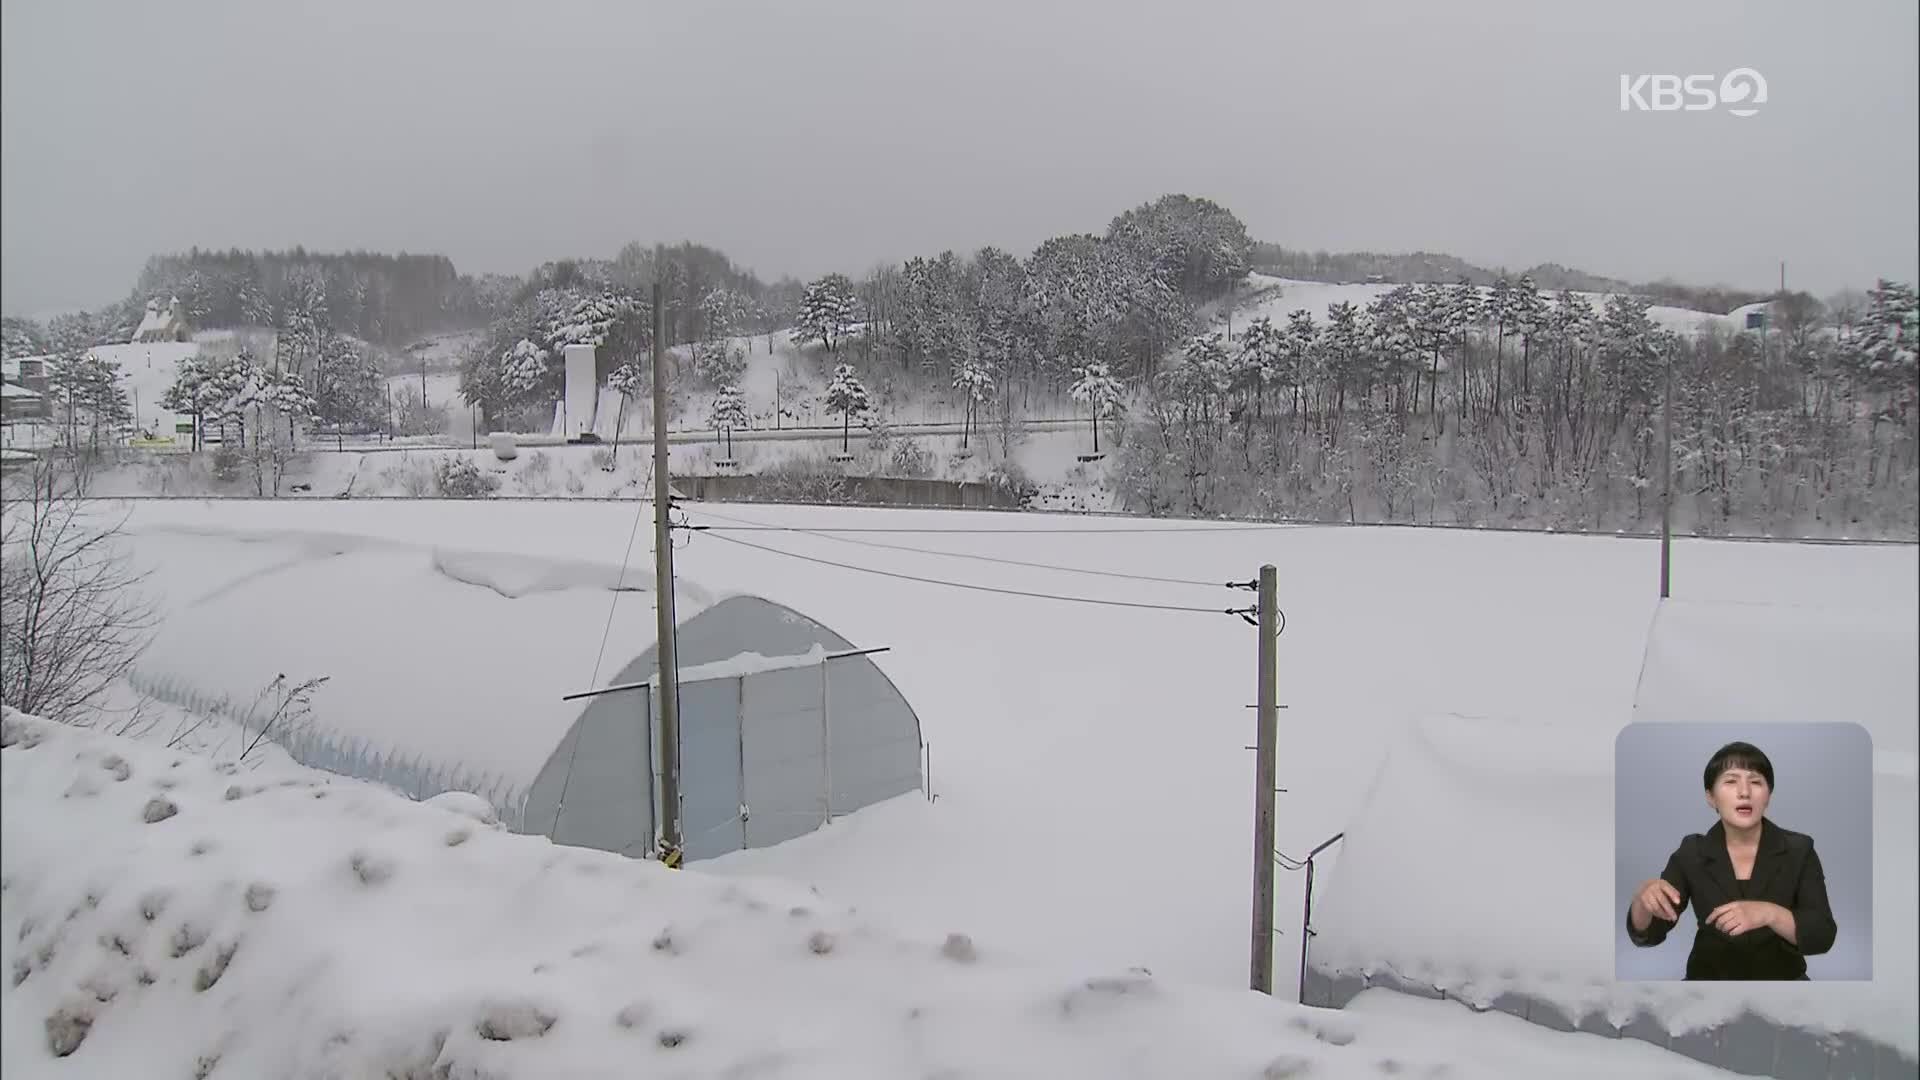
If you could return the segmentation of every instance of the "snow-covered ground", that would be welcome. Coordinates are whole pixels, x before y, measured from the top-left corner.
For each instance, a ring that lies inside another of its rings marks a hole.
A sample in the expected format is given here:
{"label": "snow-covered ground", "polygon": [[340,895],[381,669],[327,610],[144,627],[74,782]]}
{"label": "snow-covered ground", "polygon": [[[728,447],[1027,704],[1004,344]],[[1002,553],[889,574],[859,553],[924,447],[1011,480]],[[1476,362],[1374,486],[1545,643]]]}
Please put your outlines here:
{"label": "snow-covered ground", "polygon": [[[937,803],[904,799],[864,810],[798,842],[723,858],[702,873],[787,876],[934,933],[959,924],[1019,951],[1105,969],[1144,965],[1163,975],[1232,987],[1244,979],[1252,718],[1255,648],[1251,629],[1234,616],[1088,605],[967,591],[801,561],[731,540],[837,563],[984,586],[1216,611],[1246,603],[1246,592],[982,562],[981,557],[1202,582],[1249,579],[1262,561],[1278,564],[1288,627],[1281,643],[1280,850],[1296,856],[1351,824],[1388,748],[1418,719],[1447,713],[1613,730],[1629,718],[1657,590],[1658,543],[1637,540],[1383,529],[1222,527],[1191,523],[836,508],[688,506],[695,523],[922,530],[926,533],[695,533],[675,556],[681,573],[711,589],[755,593],[813,615],[860,644],[892,647],[878,661],[922,716]],[[374,536],[415,543],[619,564],[634,521],[634,506],[602,503],[168,502],[137,504],[130,526],[289,530]],[[1851,548],[1677,540],[1676,596],[1859,607],[1913,617],[1920,579],[1911,548]],[[1279,951],[1297,957],[1300,877],[1283,874]],[[396,718],[437,707],[431,680],[420,679],[417,702],[395,703]],[[417,611],[421,656],[434,654],[432,614]],[[1282,993],[1291,993],[1295,965],[1281,962]],[[1044,881],[1045,888],[1004,888],[999,882]]]}
{"label": "snow-covered ground", "polygon": [[[0,1002],[0,1069],[7,1077],[454,1077],[523,1080],[650,1075],[698,1077],[1303,1077],[1365,1075],[1508,1078],[1712,1077],[1726,1075],[1638,1043],[1547,1033],[1502,1016],[1470,1017],[1370,995],[1337,1015],[1138,971],[1040,962],[959,923],[934,936],[895,930],[884,916],[788,882],[732,881],[501,833],[459,798],[421,803],[274,760],[226,763],[9,714],[4,721],[0,964],[10,975]],[[1041,893],[1044,881],[1003,877],[982,886]]]}
{"label": "snow-covered ground", "polygon": [[[1112,457],[1089,463],[1077,460],[1090,449],[1090,434],[1082,425],[1060,425],[1023,434],[1003,456],[999,433],[989,430],[970,439],[972,453],[962,454],[962,435],[897,433],[883,445],[856,429],[847,443],[855,459],[844,465],[829,460],[841,447],[840,432],[741,433],[732,443],[730,471],[719,466],[729,451],[709,435],[675,435],[670,451],[674,476],[751,475],[788,468],[866,475],[898,474],[903,455],[914,454],[927,478],[952,481],[982,481],[1009,461],[1039,488],[1038,509],[1105,511],[1116,509],[1107,471]],[[584,498],[626,497],[649,491],[652,450],[645,431],[630,431],[620,445],[532,445],[519,447],[513,461],[499,461],[491,450],[393,444],[383,449],[357,449],[350,441],[338,452],[323,438],[289,463],[280,494],[287,498],[416,497],[437,494],[432,482],[437,463],[468,459],[495,481],[498,496]],[[93,490],[103,496],[215,497],[258,494],[250,473],[219,483],[209,455],[137,454],[95,475]]]}

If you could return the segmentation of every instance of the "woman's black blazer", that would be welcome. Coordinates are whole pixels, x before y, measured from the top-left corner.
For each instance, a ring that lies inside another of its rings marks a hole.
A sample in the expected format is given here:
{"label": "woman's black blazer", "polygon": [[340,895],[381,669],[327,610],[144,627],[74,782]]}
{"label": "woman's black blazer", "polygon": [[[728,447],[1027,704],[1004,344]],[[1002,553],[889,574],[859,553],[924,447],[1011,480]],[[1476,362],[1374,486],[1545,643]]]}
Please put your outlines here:
{"label": "woman's black blazer", "polygon": [[[1806,956],[1829,952],[1838,932],[1828,899],[1823,870],[1811,837],[1781,827],[1763,818],[1759,848],[1750,880],[1737,882],[1727,849],[1724,826],[1718,822],[1704,834],[1686,835],[1659,875],[1681,894],[1680,912],[1691,904],[1698,924],[1685,975],[1688,980],[1793,980],[1806,978]],[[1794,914],[1797,945],[1764,927],[1731,937],[1705,921],[1720,905],[1736,900],[1764,900],[1783,906]],[[1655,915],[1645,932],[1634,932],[1629,909],[1627,931],[1636,946],[1649,947],[1660,944],[1676,924]]]}

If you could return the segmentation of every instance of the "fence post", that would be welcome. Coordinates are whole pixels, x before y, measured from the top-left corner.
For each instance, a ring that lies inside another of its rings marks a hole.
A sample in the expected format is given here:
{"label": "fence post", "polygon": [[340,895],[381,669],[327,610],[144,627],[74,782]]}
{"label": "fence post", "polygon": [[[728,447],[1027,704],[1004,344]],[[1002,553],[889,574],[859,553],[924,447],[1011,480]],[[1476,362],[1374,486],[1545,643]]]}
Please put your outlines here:
{"label": "fence post", "polygon": [[824,823],[830,824],[832,820],[832,780],[829,714],[828,661],[823,659],[820,666],[821,672],[821,742],[823,761],[823,789]]}

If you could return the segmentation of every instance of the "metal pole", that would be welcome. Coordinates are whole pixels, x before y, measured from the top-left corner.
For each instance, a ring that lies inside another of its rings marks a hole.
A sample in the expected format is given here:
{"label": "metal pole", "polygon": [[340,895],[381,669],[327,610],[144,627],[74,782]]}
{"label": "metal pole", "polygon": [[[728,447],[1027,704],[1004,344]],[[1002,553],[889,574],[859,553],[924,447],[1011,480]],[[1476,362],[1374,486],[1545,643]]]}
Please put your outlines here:
{"label": "metal pole", "polygon": [[1277,570],[1271,564],[1260,567],[1258,614],[1258,705],[1254,847],[1254,895],[1251,934],[1251,989],[1271,995],[1273,974],[1275,811],[1277,716]]}
{"label": "metal pole", "polygon": [[660,699],[661,815],[661,859],[676,868],[680,863],[682,838],[680,817],[678,705],[676,627],[673,582],[669,449],[666,426],[667,396],[664,369],[662,286],[656,277],[652,293],[654,313],[652,386],[654,425],[656,596]]}
{"label": "metal pole", "polygon": [[1308,937],[1310,930],[1312,895],[1315,867],[1314,860],[1310,857],[1306,860],[1305,871],[1305,893],[1303,907],[1297,998],[1300,1004],[1306,1004],[1304,999],[1306,986],[1308,957]]}
{"label": "metal pole", "polygon": [[1666,358],[1663,415],[1663,445],[1662,454],[1664,481],[1662,505],[1660,585],[1660,596],[1663,600],[1670,596],[1671,546],[1671,516],[1674,482],[1672,459],[1673,370],[1673,355],[1670,349]]}
{"label": "metal pole", "polygon": [[832,820],[831,798],[832,790],[831,759],[829,716],[828,662],[823,661],[821,665],[821,744],[823,764],[823,788],[824,822],[830,824]]}

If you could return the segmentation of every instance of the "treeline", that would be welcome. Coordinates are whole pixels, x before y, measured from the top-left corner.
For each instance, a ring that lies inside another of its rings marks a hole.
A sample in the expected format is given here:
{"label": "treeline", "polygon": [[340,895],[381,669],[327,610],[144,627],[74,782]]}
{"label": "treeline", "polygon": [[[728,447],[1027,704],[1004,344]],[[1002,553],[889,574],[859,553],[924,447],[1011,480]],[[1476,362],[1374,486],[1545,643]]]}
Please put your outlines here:
{"label": "treeline", "polygon": [[1638,284],[1592,274],[1553,263],[1539,264],[1516,275],[1475,265],[1455,256],[1423,252],[1396,254],[1364,252],[1333,253],[1282,248],[1273,244],[1255,244],[1248,258],[1256,271],[1276,277],[1334,283],[1382,282],[1396,284],[1448,283],[1462,281],[1489,287],[1501,278],[1528,277],[1542,290],[1630,294],[1644,297],[1654,303],[1720,314],[1769,299],[1769,294],[1747,290],[1691,286],[1668,280]]}
{"label": "treeline", "polygon": [[1070,235],[1047,240],[1025,261],[993,247],[965,256],[950,251],[875,269],[859,280],[832,273],[804,286],[788,280],[769,287],[709,249],[690,244],[659,250],[631,245],[613,260],[552,263],[531,276],[463,372],[463,396],[492,415],[551,407],[562,378],[558,356],[568,343],[596,343],[603,371],[644,363],[651,340],[650,282],[662,276],[668,343],[691,347],[695,376],[718,389],[735,379],[746,361],[733,336],[789,328],[844,360],[852,349],[873,375],[960,389],[971,405],[997,399],[1011,411],[1015,386],[1065,388],[1089,364],[1106,363],[1123,377],[1145,377],[1201,323],[1208,305],[1230,294],[1246,276],[1249,240],[1244,224],[1227,209],[1205,199],[1173,194],[1119,214],[1103,235]]}
{"label": "treeline", "polygon": [[600,377],[636,391],[650,378],[649,358],[653,337],[652,289],[657,278],[661,287],[664,345],[690,347],[698,374],[716,387],[732,382],[745,366],[745,352],[734,338],[793,326],[804,287],[792,278],[768,284],[715,249],[694,243],[652,246],[630,242],[611,260],[571,259],[542,264],[491,303],[496,311],[481,345],[463,360],[461,394],[489,426],[502,421],[543,426],[564,381],[563,352],[569,344],[594,344]]}
{"label": "treeline", "polygon": [[297,248],[287,251],[192,251],[149,258],[136,284],[133,299],[141,308],[149,298],[163,303],[178,296],[193,327],[283,326],[289,311],[289,299],[297,290],[304,304],[315,281],[330,328],[370,341],[402,346],[437,330],[474,325],[488,318],[488,284],[496,295],[501,286],[461,276],[447,256],[350,252],[330,255]]}
{"label": "treeline", "polygon": [[1147,384],[1120,427],[1119,487],[1131,508],[1148,514],[1283,519],[1538,525],[1575,530],[1642,528],[1657,524],[1663,480],[1660,454],[1669,373],[1679,526],[1708,534],[1758,527],[1782,535],[1813,533],[1916,536],[1920,385],[1915,363],[1920,314],[1911,286],[1881,282],[1858,308],[1776,303],[1769,331],[1684,336],[1661,329],[1648,318],[1646,298],[1616,293],[1600,307],[1568,290],[1547,297],[1524,277],[1515,283],[1401,286],[1368,305],[1334,304],[1323,315],[1294,311],[1283,326],[1258,319],[1233,340],[1214,333],[1188,341],[1181,362]]}

